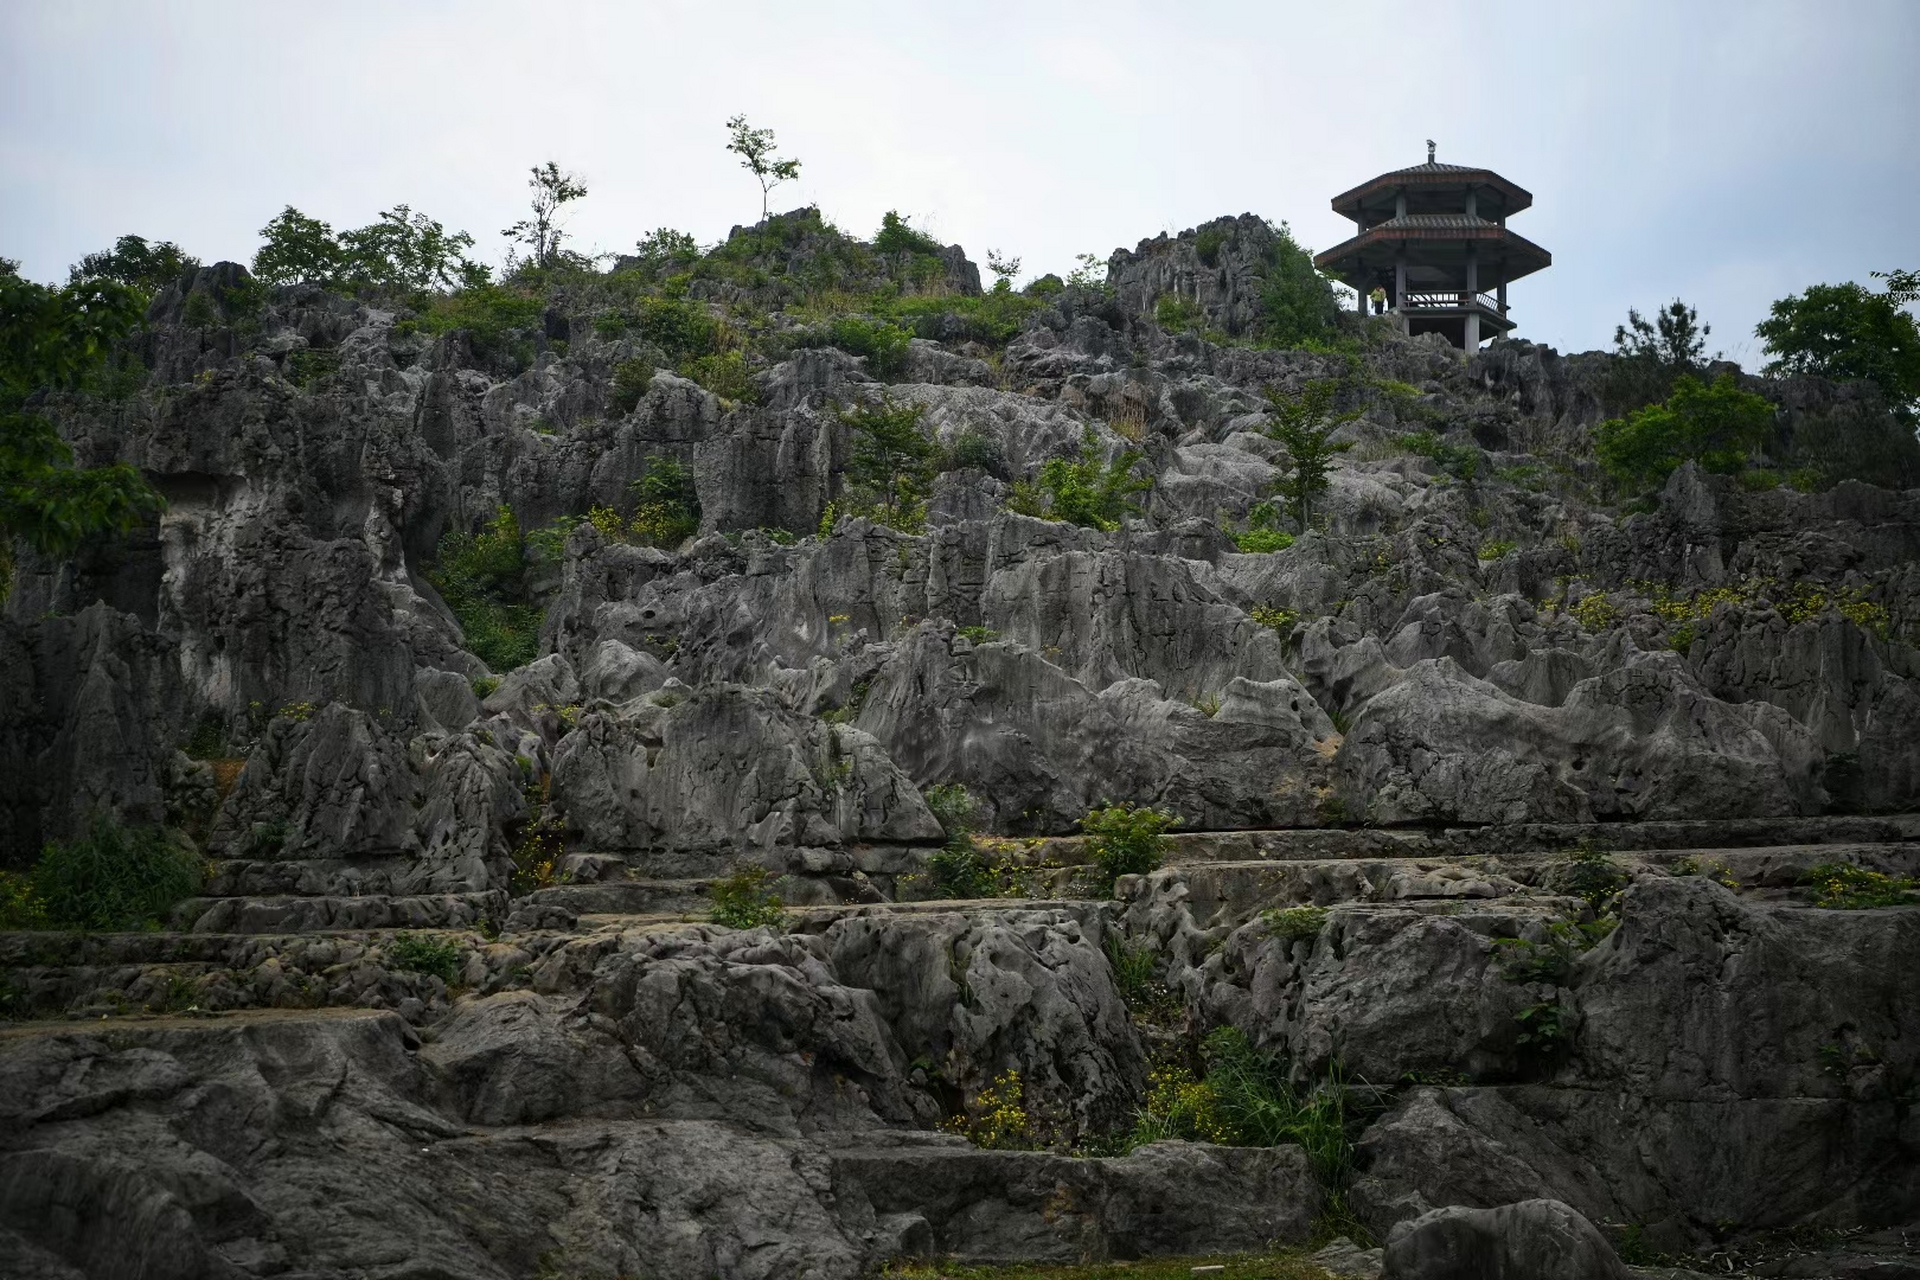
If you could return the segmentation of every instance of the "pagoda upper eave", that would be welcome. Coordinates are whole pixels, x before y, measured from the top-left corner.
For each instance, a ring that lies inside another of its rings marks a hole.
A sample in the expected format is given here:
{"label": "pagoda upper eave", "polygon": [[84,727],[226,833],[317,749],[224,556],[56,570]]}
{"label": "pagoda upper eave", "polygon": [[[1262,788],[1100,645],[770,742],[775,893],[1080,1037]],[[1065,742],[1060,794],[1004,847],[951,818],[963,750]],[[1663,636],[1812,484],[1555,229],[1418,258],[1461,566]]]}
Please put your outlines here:
{"label": "pagoda upper eave", "polygon": [[1452,256],[1447,250],[1458,249],[1463,256],[1466,243],[1473,243],[1482,262],[1502,262],[1502,278],[1510,281],[1552,265],[1549,251],[1497,224],[1462,217],[1389,219],[1315,256],[1314,266],[1335,276],[1346,270],[1386,268],[1404,251],[1411,261],[1434,255]]}

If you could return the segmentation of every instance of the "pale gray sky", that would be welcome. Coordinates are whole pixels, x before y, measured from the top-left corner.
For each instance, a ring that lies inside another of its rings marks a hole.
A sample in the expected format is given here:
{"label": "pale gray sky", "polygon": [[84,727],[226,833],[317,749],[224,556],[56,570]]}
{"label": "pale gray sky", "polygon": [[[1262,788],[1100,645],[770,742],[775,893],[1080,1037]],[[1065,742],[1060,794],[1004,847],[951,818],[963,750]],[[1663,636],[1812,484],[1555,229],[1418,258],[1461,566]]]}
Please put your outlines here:
{"label": "pale gray sky", "polygon": [[1727,354],[1757,364],[1752,328],[1771,300],[1816,283],[1920,264],[1920,1],[1546,3],[1114,3],[544,3],[6,0],[0,10],[0,251],[43,280],[125,232],[175,240],[204,259],[251,257],[260,226],[286,203],[346,228],[400,201],[474,234],[488,260],[501,256],[499,229],[520,216],[527,167],[550,158],[584,175],[592,192],[570,224],[581,247],[620,250],[662,224],[711,242],[759,214],[759,188],[723,149],[725,118],[743,111],[803,162],[802,180],[775,192],[776,210],[811,202],[848,230],[869,236],[890,207],[982,260],[989,246],[1023,257],[1029,276],[1227,212],[1289,220],[1304,243],[1321,249],[1346,236],[1329,197],[1381,171],[1421,161],[1431,136],[1442,160],[1492,167],[1536,194],[1513,228],[1551,250],[1556,265],[1511,289],[1520,334],[1570,350],[1606,345],[1630,304],[1648,310],[1677,295],[1697,305]]}

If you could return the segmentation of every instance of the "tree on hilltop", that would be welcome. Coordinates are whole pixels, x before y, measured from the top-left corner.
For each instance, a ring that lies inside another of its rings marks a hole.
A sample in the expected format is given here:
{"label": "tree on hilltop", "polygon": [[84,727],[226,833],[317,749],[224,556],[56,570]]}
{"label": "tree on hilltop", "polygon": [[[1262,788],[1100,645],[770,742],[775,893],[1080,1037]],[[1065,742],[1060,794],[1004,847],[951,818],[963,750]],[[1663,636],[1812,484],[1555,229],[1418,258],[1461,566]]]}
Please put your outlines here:
{"label": "tree on hilltop", "polygon": [[776,145],[774,130],[751,128],[743,114],[727,120],[729,139],[725,149],[742,157],[742,166],[753,174],[762,187],[763,197],[762,221],[768,217],[768,202],[771,189],[782,182],[797,179],[801,165],[800,160],[779,158],[773,153]]}
{"label": "tree on hilltop", "polygon": [[503,230],[501,234],[513,242],[528,245],[534,265],[543,269],[553,264],[559,256],[565,234],[559,225],[560,211],[564,205],[585,197],[588,191],[579,175],[559,170],[556,163],[551,161],[532,167],[529,187],[533,193],[530,218],[524,219]]}

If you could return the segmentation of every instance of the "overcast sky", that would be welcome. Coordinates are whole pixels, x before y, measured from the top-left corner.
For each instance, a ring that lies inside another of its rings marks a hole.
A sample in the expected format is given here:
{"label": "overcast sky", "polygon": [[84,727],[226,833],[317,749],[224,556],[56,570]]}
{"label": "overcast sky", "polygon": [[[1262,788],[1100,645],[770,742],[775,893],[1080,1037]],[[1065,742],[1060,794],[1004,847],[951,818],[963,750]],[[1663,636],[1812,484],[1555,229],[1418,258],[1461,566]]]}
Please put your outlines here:
{"label": "overcast sky", "polygon": [[550,158],[583,175],[591,192],[569,224],[581,247],[618,251],[663,224],[710,242],[759,215],[760,190],[724,149],[724,119],[742,111],[803,163],[801,181],[775,191],[776,210],[813,202],[844,229],[869,236],[890,207],[981,261],[989,246],[1024,258],[1027,277],[1228,212],[1285,220],[1316,250],[1348,234],[1329,197],[1379,172],[1422,161],[1431,136],[1442,160],[1491,167],[1536,195],[1513,228],[1551,250],[1556,265],[1510,290],[1520,334],[1570,351],[1605,345],[1630,305],[1648,311],[1677,295],[1698,306],[1727,355],[1757,364],[1752,328],[1771,300],[1807,286],[1920,262],[1920,1],[1541,3],[965,3],[430,3],[0,0],[0,252],[45,281],[124,232],[174,240],[205,260],[250,258],[263,223],[288,202],[342,229],[403,201],[475,236],[489,261],[501,256],[499,229],[521,215],[528,166]]}

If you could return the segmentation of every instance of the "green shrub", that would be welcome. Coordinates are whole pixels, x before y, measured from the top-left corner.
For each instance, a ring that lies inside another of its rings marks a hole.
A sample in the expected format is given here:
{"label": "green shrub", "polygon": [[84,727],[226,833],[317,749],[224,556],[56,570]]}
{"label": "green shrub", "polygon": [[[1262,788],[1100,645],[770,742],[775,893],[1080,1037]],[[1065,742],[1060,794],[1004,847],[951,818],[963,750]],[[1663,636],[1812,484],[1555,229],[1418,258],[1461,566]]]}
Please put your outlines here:
{"label": "green shrub", "polygon": [[1178,816],[1171,811],[1124,803],[1089,810],[1079,823],[1086,837],[1086,850],[1097,872],[1097,886],[1102,893],[1110,893],[1119,876],[1149,873],[1160,866],[1170,845],[1164,833],[1180,823]]}
{"label": "green shrub", "polygon": [[617,415],[631,414],[648,392],[654,373],[654,364],[649,360],[637,357],[622,362],[615,368],[608,399],[609,408]]}
{"label": "green shrub", "polygon": [[1471,483],[1477,475],[1481,452],[1473,446],[1448,444],[1444,439],[1433,431],[1423,430],[1401,436],[1398,443],[1409,452],[1433,460],[1444,473],[1463,483]]}
{"label": "green shrub", "polygon": [[1335,412],[1341,384],[1335,379],[1318,379],[1307,384],[1299,393],[1289,393],[1270,383],[1263,390],[1271,408],[1267,435],[1281,444],[1287,456],[1275,491],[1284,498],[1302,533],[1308,529],[1316,500],[1330,488],[1329,477],[1335,457],[1351,448],[1351,443],[1334,443],[1330,436],[1343,425],[1359,416],[1358,409]]}
{"label": "green shrub", "polygon": [[929,867],[935,881],[950,898],[972,898],[993,896],[997,882],[992,864],[978,849],[972,838],[974,816],[979,802],[963,784],[951,783],[932,786],[923,792],[924,799],[945,833],[946,845],[930,857]]}
{"label": "green shrub", "polygon": [[712,354],[724,348],[725,327],[700,304],[681,299],[647,296],[639,300],[635,325],[641,337],[656,346],[675,362]]}
{"label": "green shrub", "polygon": [[937,258],[942,248],[937,241],[913,228],[898,212],[890,210],[883,215],[882,224],[872,243],[876,252],[888,255],[932,256]]}
{"label": "green shrub", "polygon": [[436,976],[449,985],[454,983],[458,975],[460,955],[459,948],[449,940],[402,932],[396,935],[386,950],[386,959],[393,968]]}
{"label": "green shrub", "polygon": [[158,827],[123,827],[103,815],[94,816],[85,834],[69,841],[47,843],[31,875],[32,893],[47,921],[54,926],[91,930],[121,930],[152,926],[164,920],[175,904],[199,891],[204,863],[189,845]]}
{"label": "green shrub", "polygon": [[629,527],[633,536],[648,545],[666,548],[676,547],[699,530],[701,508],[693,475],[681,460],[670,454],[648,454],[644,476],[631,486],[637,498],[636,510]]}
{"label": "green shrub", "polygon": [[876,377],[887,378],[899,373],[906,365],[912,336],[910,332],[891,323],[854,316],[837,318],[823,331],[803,335],[799,345],[828,345],[866,359],[868,371]]}
{"label": "green shrub", "polygon": [[1194,245],[1198,259],[1209,268],[1218,266],[1218,253],[1229,237],[1225,229],[1213,227],[1201,231],[1196,235]]}
{"label": "green shrub", "polygon": [[1254,529],[1233,535],[1237,547],[1242,553],[1263,554],[1284,551],[1293,545],[1294,535],[1285,531],[1270,529]]}
{"label": "green shrub", "polygon": [[1489,540],[1481,544],[1477,552],[1478,559],[1485,560],[1496,560],[1501,559],[1512,553],[1517,548],[1517,543],[1510,540]]}
{"label": "green shrub", "polygon": [[744,353],[736,349],[691,358],[682,364],[681,373],[724,400],[752,404],[758,402],[759,396]]}
{"label": "green shrub", "polygon": [[1893,876],[1845,863],[1822,863],[1811,868],[1802,876],[1802,883],[1813,887],[1815,906],[1837,909],[1862,909],[1920,904],[1920,885],[1913,879]]}
{"label": "green shrub", "polygon": [[849,453],[845,474],[853,490],[837,504],[839,515],[863,515],[901,532],[918,533],[924,525],[927,492],[934,474],[935,444],[920,425],[927,409],[921,404],[883,398],[878,404],[857,406],[839,412],[840,421],[850,430]]}
{"label": "green shrub", "polygon": [[53,927],[46,913],[45,903],[37,896],[31,874],[0,871],[0,930],[39,930]]}
{"label": "green shrub", "polygon": [[777,877],[765,867],[749,866],[712,884],[710,894],[712,905],[711,918],[714,923],[737,929],[764,927],[778,930],[784,927],[786,916],[784,902],[767,884]]}
{"label": "green shrub", "polygon": [[1209,1034],[1203,1046],[1207,1074],[1199,1081],[1174,1068],[1152,1073],[1147,1105],[1138,1113],[1130,1145],[1175,1138],[1238,1146],[1299,1145],[1329,1200],[1330,1213],[1343,1211],[1338,1201],[1352,1177],[1355,1133],[1379,1107],[1378,1099],[1349,1085],[1338,1069],[1307,1091],[1292,1086],[1282,1061],[1254,1049],[1243,1032],[1226,1026]]}
{"label": "green shrub", "polygon": [[1118,530],[1126,517],[1141,514],[1141,506],[1131,500],[1131,495],[1152,489],[1150,477],[1134,476],[1133,469],[1145,456],[1137,449],[1125,449],[1112,463],[1103,463],[1100,441],[1092,426],[1086,427],[1077,459],[1050,458],[1041,468],[1037,483],[1017,482],[1007,507],[1019,513],[1105,531]]}
{"label": "green shrub", "polygon": [[511,507],[502,507],[477,535],[453,529],[442,538],[428,576],[462,626],[468,648],[494,669],[509,670],[532,660],[538,655],[539,630],[545,611],[527,599],[527,545]]}
{"label": "green shrub", "polygon": [[1261,913],[1260,919],[1274,936],[1288,942],[1316,938],[1325,926],[1329,913],[1326,908],[1313,906],[1269,909]]}
{"label": "green shrub", "polygon": [[957,635],[976,645],[993,642],[998,639],[998,632],[982,624],[957,628]]}
{"label": "green shrub", "polygon": [[1741,390],[1732,374],[1722,374],[1709,385],[1687,374],[1678,378],[1666,403],[1650,405],[1621,418],[1603,422],[1595,431],[1595,451],[1601,463],[1616,482],[1641,489],[1657,486],[1685,461],[1693,460],[1712,473],[1736,473],[1744,469],[1751,452],[1766,445],[1773,437],[1775,409],[1764,397]]}
{"label": "green shrub", "polygon": [[1154,320],[1163,328],[1172,331],[1200,330],[1206,326],[1207,318],[1204,310],[1198,302],[1172,293],[1163,295],[1155,302]]}
{"label": "green shrub", "polygon": [[995,437],[968,426],[957,433],[943,467],[947,470],[972,468],[983,470],[991,474],[1001,472],[1006,464]]}
{"label": "green shrub", "polygon": [[1300,615],[1294,610],[1282,607],[1264,606],[1255,606],[1249,615],[1256,624],[1270,628],[1284,639],[1291,634],[1292,630],[1301,620]]}
{"label": "green shrub", "polygon": [[1610,902],[1626,885],[1629,878],[1625,870],[1604,851],[1584,847],[1571,855],[1554,871],[1553,880],[1557,889],[1585,900],[1596,915],[1604,914]]}
{"label": "green shrub", "polygon": [[1325,344],[1337,334],[1339,305],[1329,281],[1314,268],[1311,253],[1294,240],[1289,226],[1284,222],[1275,228],[1265,256],[1265,281],[1261,296],[1262,312],[1257,335],[1267,345],[1279,347],[1311,347]]}

